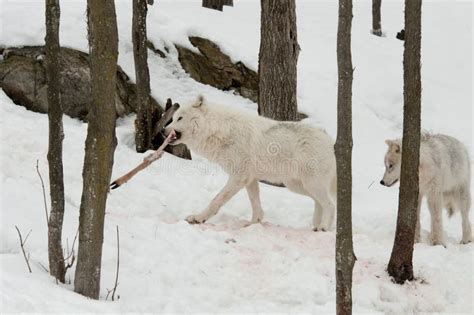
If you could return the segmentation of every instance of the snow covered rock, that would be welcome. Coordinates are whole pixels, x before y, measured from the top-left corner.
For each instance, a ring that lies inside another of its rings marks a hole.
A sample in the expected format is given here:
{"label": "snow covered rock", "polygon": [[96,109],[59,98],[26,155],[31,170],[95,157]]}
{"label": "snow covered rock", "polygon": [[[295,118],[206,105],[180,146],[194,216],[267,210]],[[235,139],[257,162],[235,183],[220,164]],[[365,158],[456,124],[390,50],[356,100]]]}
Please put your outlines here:
{"label": "snow covered rock", "polygon": [[230,57],[221,51],[218,45],[207,39],[200,37],[191,36],[189,39],[193,46],[199,50],[200,54],[179,45],[176,45],[179,55],[179,60],[183,68],[193,79],[202,83],[207,84],[222,90],[233,90],[242,96],[256,102],[258,94],[258,76],[256,72],[250,69],[241,62],[233,63]]}
{"label": "snow covered rock", "polygon": [[[44,50],[42,46],[30,46],[32,47],[8,48],[3,51],[3,59],[0,63],[0,86],[15,103],[35,112],[46,113],[48,109],[44,57]],[[61,48],[61,97],[64,113],[71,117],[86,120],[88,110],[88,106],[91,101],[90,72],[88,58],[88,54],[74,49],[66,48]],[[131,83],[126,73],[118,66],[117,71],[116,112],[119,117],[135,112],[135,84]],[[150,97],[160,115],[163,111],[156,101]]]}

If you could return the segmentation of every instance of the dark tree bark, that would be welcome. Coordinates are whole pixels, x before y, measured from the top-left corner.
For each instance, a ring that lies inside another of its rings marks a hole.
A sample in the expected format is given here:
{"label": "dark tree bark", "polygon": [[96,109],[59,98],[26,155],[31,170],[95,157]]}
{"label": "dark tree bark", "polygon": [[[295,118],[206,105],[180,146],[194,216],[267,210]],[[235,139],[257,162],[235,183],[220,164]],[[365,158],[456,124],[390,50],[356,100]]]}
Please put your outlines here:
{"label": "dark tree bark", "polygon": [[135,133],[136,150],[141,153],[151,148],[152,136],[152,110],[150,100],[150,81],[149,70],[147,60],[147,31],[146,27],[147,5],[147,0],[133,0],[133,10],[132,35],[136,81],[136,85],[137,89],[136,93],[137,117],[135,123],[136,135]]}
{"label": "dark tree bark", "polygon": [[223,11],[223,7],[224,5],[229,6],[233,6],[233,0],[203,0],[202,5],[203,7],[217,10],[222,11]]}
{"label": "dark tree bark", "polygon": [[60,48],[59,41],[60,7],[59,0],[46,0],[46,25],[45,54],[47,89],[49,130],[49,144],[47,156],[49,165],[50,195],[51,199],[51,209],[48,224],[48,253],[50,274],[56,278],[60,282],[64,283],[66,270],[64,260],[62,245],[62,229],[64,213],[64,190],[63,173],[62,150],[62,143],[64,138],[62,116],[63,114],[60,97],[60,80],[59,57]]}
{"label": "dark tree bark", "polygon": [[76,292],[98,300],[100,288],[101,262],[105,209],[113,162],[114,151],[116,146],[115,125],[116,120],[115,103],[115,93],[118,47],[118,37],[114,0],[106,0],[100,1],[88,0],[88,20],[90,61],[92,84],[92,102],[88,118],[88,126],[83,173],[83,189],[80,209],[79,236],[79,250],[74,283]]}
{"label": "dark tree bark", "polygon": [[351,56],[351,34],[352,12],[352,0],[339,0],[339,16],[337,38],[338,87],[338,97],[337,101],[338,105],[338,123],[337,138],[335,146],[336,161],[337,167],[337,224],[336,247],[336,296],[337,314],[351,314],[352,310],[352,276],[353,268],[356,258],[353,251],[352,230],[352,218],[351,216],[352,206],[352,92],[353,70]]}
{"label": "dark tree bark", "polygon": [[421,0],[405,0],[405,44],[403,65],[404,69],[404,118],[402,148],[402,158],[397,225],[395,239],[390,260],[388,266],[388,272],[398,284],[414,278],[412,261],[416,222],[416,218],[419,190],[419,178],[420,136],[421,104],[421,65],[420,60],[421,38]]}
{"label": "dark tree bark", "polygon": [[373,34],[377,36],[382,36],[381,19],[381,1],[383,0],[372,0],[372,34]]}
{"label": "dark tree bark", "polygon": [[259,57],[259,81],[258,110],[260,115],[277,120],[296,120],[297,116],[297,61],[300,49],[297,40],[296,8],[295,0],[282,1],[278,0],[261,0],[261,39]]}

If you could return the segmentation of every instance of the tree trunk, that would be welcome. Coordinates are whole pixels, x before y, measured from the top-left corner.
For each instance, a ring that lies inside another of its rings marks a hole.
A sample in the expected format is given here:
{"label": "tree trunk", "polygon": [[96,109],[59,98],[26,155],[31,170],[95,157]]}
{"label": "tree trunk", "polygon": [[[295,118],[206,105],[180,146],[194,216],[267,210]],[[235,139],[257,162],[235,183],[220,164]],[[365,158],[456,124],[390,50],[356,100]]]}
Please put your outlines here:
{"label": "tree trunk", "polygon": [[337,167],[337,224],[336,247],[336,296],[337,314],[351,314],[352,310],[352,297],[351,293],[352,283],[352,274],[353,268],[356,258],[353,251],[352,230],[352,220],[351,216],[352,206],[352,90],[353,70],[351,56],[351,32],[352,10],[352,0],[339,0],[339,17],[337,37],[338,88],[338,123],[337,138],[335,146],[335,150]]}
{"label": "tree trunk", "polygon": [[377,36],[382,36],[381,21],[381,1],[383,0],[372,0],[372,33]]}
{"label": "tree trunk", "polygon": [[420,60],[421,38],[421,0],[405,0],[405,44],[403,65],[404,69],[404,117],[402,151],[402,158],[397,225],[394,244],[387,271],[398,284],[414,278],[412,262],[419,188],[419,171],[421,100],[421,67]]}
{"label": "tree trunk", "polygon": [[260,115],[278,120],[296,120],[297,116],[297,61],[300,48],[297,41],[296,9],[295,0],[284,1],[276,0],[261,0],[261,39],[259,57],[259,81],[258,110]]}
{"label": "tree trunk", "polygon": [[136,81],[136,99],[137,117],[135,122],[136,136],[135,134],[136,150],[141,153],[151,148],[152,134],[152,111],[149,97],[150,91],[150,79],[147,58],[147,31],[146,27],[147,5],[147,0],[133,0],[133,10],[132,33]]}
{"label": "tree trunk", "polygon": [[62,229],[64,213],[64,189],[63,174],[62,151],[62,143],[64,138],[62,117],[63,113],[60,98],[60,82],[59,59],[60,48],[59,41],[60,7],[59,0],[46,0],[46,23],[45,56],[47,88],[49,131],[49,144],[47,157],[49,165],[50,195],[51,199],[51,209],[48,224],[48,253],[50,274],[56,278],[60,282],[64,283],[66,270],[64,260],[62,245]]}
{"label": "tree trunk", "polygon": [[92,85],[92,102],[88,118],[88,126],[83,173],[83,190],[80,209],[79,236],[79,247],[75,278],[74,291],[94,299],[98,299],[100,291],[101,262],[105,208],[113,163],[114,150],[116,146],[115,127],[116,118],[115,105],[115,91],[118,48],[118,37],[114,0],[106,0],[100,1],[88,0],[88,20],[90,61]]}

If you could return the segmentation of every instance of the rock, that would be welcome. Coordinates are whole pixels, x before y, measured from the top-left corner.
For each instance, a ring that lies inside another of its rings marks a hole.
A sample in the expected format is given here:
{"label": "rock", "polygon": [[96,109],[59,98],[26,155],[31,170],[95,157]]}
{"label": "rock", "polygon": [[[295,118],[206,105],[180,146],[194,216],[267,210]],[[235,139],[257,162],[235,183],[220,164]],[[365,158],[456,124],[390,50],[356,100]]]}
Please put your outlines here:
{"label": "rock", "polygon": [[[198,49],[200,53],[195,52],[182,46],[176,45],[178,52],[178,58],[184,70],[195,80],[204,84],[207,84],[219,89],[226,91],[231,90],[240,95],[254,102],[258,102],[258,73],[248,68],[245,64],[240,61],[234,64],[228,56],[222,52],[218,45],[207,39],[199,37],[189,37],[190,42]],[[298,111],[297,116],[298,121],[309,117],[305,114]],[[156,51],[162,58],[165,54],[161,51]],[[154,46],[150,45],[149,48],[153,50]]]}
{"label": "rock", "polygon": [[[48,110],[44,58],[44,48],[40,46],[31,46],[33,47],[7,48],[3,50],[3,59],[0,63],[0,86],[4,91],[16,104],[21,105],[30,110],[46,114]],[[61,66],[61,101],[64,113],[71,117],[87,120],[88,107],[91,101],[90,72],[88,58],[88,54],[70,48],[61,48],[60,62]],[[117,116],[122,117],[135,111],[135,85],[129,81],[129,76],[118,66],[117,71],[116,97],[115,101]],[[154,99],[150,97],[155,108],[162,113],[162,109]]]}
{"label": "rock", "polygon": [[[44,59],[44,49],[41,45],[36,47],[8,48],[0,48],[3,57],[0,61],[0,86],[4,91],[15,103],[35,112],[47,113],[48,109]],[[91,101],[90,73],[88,59],[88,54],[70,48],[61,48],[61,87],[60,87],[63,110],[66,115],[86,121],[89,105]],[[118,118],[136,111],[135,100],[136,86],[119,66],[117,69],[115,106]],[[176,156],[191,160],[191,154],[185,145],[167,146],[166,151]],[[162,107],[150,96],[155,124],[163,113]],[[152,149],[157,149],[165,139],[159,134],[153,141]]]}
{"label": "rock", "polygon": [[183,68],[193,79],[202,83],[207,84],[222,90],[232,90],[244,97],[256,102],[258,95],[258,76],[256,72],[248,68],[241,62],[233,63],[228,55],[223,53],[217,45],[211,41],[207,39],[199,37],[189,37],[190,42],[199,50],[200,54],[178,45],[176,45],[179,55],[179,60]]}

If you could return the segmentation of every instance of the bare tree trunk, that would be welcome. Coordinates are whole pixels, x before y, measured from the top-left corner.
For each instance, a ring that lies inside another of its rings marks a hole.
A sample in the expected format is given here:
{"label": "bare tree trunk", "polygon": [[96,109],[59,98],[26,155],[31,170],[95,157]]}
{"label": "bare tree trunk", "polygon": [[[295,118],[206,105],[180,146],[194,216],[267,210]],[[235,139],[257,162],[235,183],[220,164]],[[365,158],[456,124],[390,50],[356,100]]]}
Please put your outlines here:
{"label": "bare tree trunk", "polygon": [[136,85],[137,89],[136,93],[137,115],[135,123],[136,134],[135,139],[137,152],[144,152],[151,148],[152,136],[152,111],[150,99],[150,81],[149,70],[147,60],[147,31],[146,27],[147,5],[147,0],[133,0],[133,9],[132,36],[134,56],[136,80]]}
{"label": "bare tree trunk", "polygon": [[421,38],[421,0],[405,0],[405,30],[404,71],[404,117],[402,151],[402,160],[399,199],[399,205],[395,240],[387,270],[397,283],[403,283],[407,280],[413,280],[413,267],[412,262],[419,190],[419,169],[421,102],[421,65],[420,60]]}
{"label": "bare tree trunk", "polygon": [[49,140],[48,155],[50,188],[51,206],[51,210],[48,223],[48,253],[50,274],[63,283],[65,282],[65,276],[66,270],[64,260],[62,245],[62,229],[64,213],[64,189],[63,174],[62,151],[62,142],[64,137],[62,117],[63,113],[60,98],[60,75],[59,66],[60,52],[59,37],[60,9],[59,0],[46,0],[46,22],[45,55],[47,87],[49,130]]}
{"label": "bare tree trunk", "polygon": [[352,274],[354,265],[356,258],[353,251],[352,230],[352,217],[351,217],[352,205],[352,90],[353,70],[351,56],[351,33],[352,11],[352,0],[339,0],[339,17],[337,37],[338,88],[338,123],[337,138],[335,146],[335,150],[337,166],[337,224],[336,247],[336,294],[337,314],[351,314],[352,310]]}
{"label": "bare tree trunk", "polygon": [[383,0],[372,0],[372,33],[377,36],[382,36],[381,19],[381,1]]}
{"label": "bare tree trunk", "polygon": [[118,37],[114,0],[106,0],[100,1],[88,0],[88,20],[90,61],[92,84],[92,102],[88,117],[88,126],[83,173],[83,190],[80,210],[78,259],[75,274],[74,291],[94,299],[98,299],[100,291],[101,262],[105,209],[113,162],[114,151],[116,146],[115,127],[116,118],[115,105],[115,89],[118,48]]}
{"label": "bare tree trunk", "polygon": [[297,116],[297,61],[300,49],[297,40],[296,8],[295,0],[282,1],[278,0],[261,0],[261,39],[259,57],[259,83],[258,106],[259,114],[277,120],[296,120]]}

